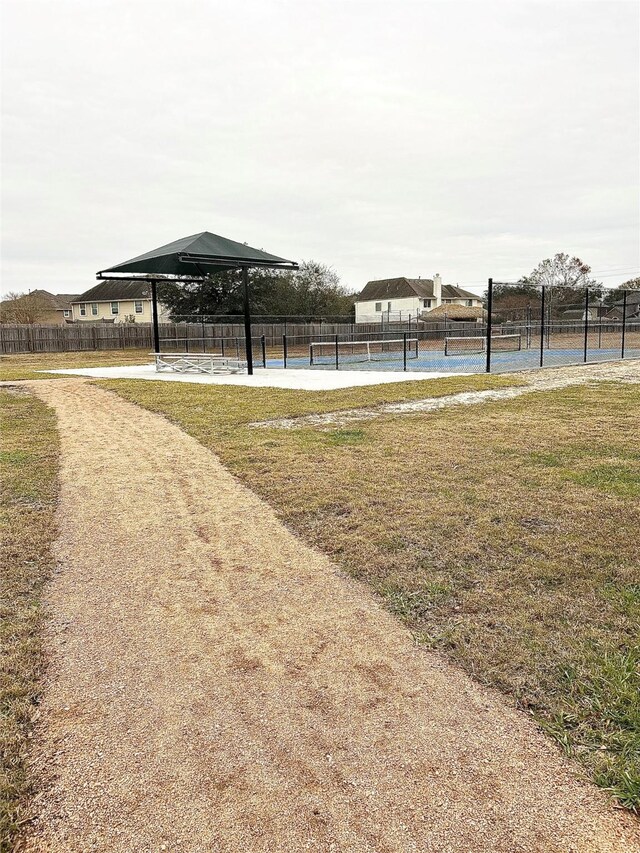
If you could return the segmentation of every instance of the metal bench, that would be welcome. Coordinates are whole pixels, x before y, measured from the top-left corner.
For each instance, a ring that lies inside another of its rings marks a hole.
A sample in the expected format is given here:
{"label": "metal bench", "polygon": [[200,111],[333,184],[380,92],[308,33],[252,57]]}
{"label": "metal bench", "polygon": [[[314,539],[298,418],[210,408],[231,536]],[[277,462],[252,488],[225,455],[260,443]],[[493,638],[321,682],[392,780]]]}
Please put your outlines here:
{"label": "metal bench", "polygon": [[203,353],[153,353],[155,360],[155,367],[157,372],[168,371],[179,373],[214,374],[235,374],[244,372],[247,367],[247,362],[242,360]]}

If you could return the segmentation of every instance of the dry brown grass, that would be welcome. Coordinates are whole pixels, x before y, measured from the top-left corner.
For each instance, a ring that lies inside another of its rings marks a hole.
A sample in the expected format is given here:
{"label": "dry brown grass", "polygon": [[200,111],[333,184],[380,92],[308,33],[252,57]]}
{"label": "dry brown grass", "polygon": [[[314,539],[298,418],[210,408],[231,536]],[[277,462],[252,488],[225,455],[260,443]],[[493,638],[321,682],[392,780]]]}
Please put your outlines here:
{"label": "dry brown grass", "polygon": [[594,853],[640,853],[640,836],[630,820],[613,812],[599,792],[585,788],[532,724],[454,667],[416,649],[408,634],[361,589],[346,580],[317,549],[310,549],[285,529],[267,505],[236,480],[203,446],[175,426],[90,384],[73,381],[32,384],[33,391],[57,411],[62,441],[60,542],[55,551],[61,562],[47,595],[52,621],[49,648],[51,664],[34,758],[45,772],[34,821],[24,841],[28,851],[100,850],[127,853],[135,850],[300,851],[429,850],[547,853],[572,850]]}
{"label": "dry brown grass", "polygon": [[42,588],[52,569],[51,544],[56,536],[55,513],[57,490],[58,441],[54,413],[40,401],[25,393],[3,390],[0,394],[2,409],[2,451],[0,461],[3,485],[0,556],[2,567],[2,597],[0,603],[0,635],[2,639],[2,665],[0,677],[1,707],[0,742],[3,761],[0,773],[0,849],[9,850],[11,837],[22,816],[22,810],[31,785],[25,766],[32,726],[36,716],[40,677],[43,665],[40,631],[42,616],[40,599]]}
{"label": "dry brown grass", "polygon": [[[531,394],[511,401],[402,417],[382,417],[350,429],[250,430],[246,422],[310,410],[303,394],[292,392],[266,396],[250,389],[203,389],[166,383],[161,390],[141,383],[109,383],[126,398],[163,413],[218,453],[232,470],[273,505],[287,524],[333,557],[354,576],[370,584],[415,631],[421,641],[444,652],[480,680],[510,693],[519,706],[532,712],[565,747],[584,762],[598,783],[612,790],[625,805],[637,809],[640,799],[640,650],[638,632],[640,621],[639,525],[640,461],[637,439],[640,405],[639,386],[604,384]],[[385,389],[338,392],[345,406],[362,405],[367,395],[390,393]],[[328,400],[315,400],[315,412],[328,410]]]}
{"label": "dry brown grass", "polygon": [[57,377],[54,375],[38,372],[51,369],[77,368],[151,363],[152,359],[147,349],[135,349],[133,350],[118,350],[54,353],[6,355],[0,356],[0,381],[16,381],[28,379],[50,379]]}

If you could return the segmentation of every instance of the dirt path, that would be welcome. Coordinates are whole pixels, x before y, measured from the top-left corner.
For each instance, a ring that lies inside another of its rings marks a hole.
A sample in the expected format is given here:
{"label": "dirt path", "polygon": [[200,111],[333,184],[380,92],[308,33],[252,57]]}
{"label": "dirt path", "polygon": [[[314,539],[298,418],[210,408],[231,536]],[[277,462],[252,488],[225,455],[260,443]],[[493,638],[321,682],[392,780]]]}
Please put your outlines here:
{"label": "dirt path", "polygon": [[432,411],[453,406],[465,406],[498,400],[510,399],[537,391],[545,391],[600,381],[611,381],[640,383],[640,360],[618,362],[526,371],[512,375],[526,381],[526,385],[480,391],[469,391],[439,397],[392,404],[385,404],[368,408],[352,409],[298,417],[291,417],[253,423],[249,425],[256,428],[272,428],[293,429],[309,426],[333,428],[364,420],[371,420],[384,415],[393,415]]}
{"label": "dirt path", "polygon": [[60,536],[57,548],[60,566],[49,591],[51,661],[36,749],[37,768],[48,781],[36,803],[37,818],[26,843],[28,851],[270,851],[370,851],[496,853],[640,850],[635,822],[610,808],[601,792],[577,779],[574,771],[528,719],[436,657],[416,647],[409,635],[358,585],[341,576],[327,558],[305,546],[282,526],[270,508],[233,478],[211,453],[168,422],[81,381],[34,381],[30,388],[58,412],[62,441]]}

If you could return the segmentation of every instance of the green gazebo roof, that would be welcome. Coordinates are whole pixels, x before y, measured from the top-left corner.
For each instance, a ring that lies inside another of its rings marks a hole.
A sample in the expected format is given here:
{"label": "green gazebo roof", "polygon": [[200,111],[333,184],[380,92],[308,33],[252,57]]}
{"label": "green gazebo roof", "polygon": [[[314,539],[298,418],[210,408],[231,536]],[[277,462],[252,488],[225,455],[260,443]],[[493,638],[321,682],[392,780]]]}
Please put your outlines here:
{"label": "green gazebo roof", "polygon": [[99,278],[120,275],[137,275],[150,277],[154,275],[184,278],[198,278],[210,273],[225,269],[244,267],[256,267],[297,269],[296,263],[241,243],[205,231],[197,234],[182,238],[97,273]]}

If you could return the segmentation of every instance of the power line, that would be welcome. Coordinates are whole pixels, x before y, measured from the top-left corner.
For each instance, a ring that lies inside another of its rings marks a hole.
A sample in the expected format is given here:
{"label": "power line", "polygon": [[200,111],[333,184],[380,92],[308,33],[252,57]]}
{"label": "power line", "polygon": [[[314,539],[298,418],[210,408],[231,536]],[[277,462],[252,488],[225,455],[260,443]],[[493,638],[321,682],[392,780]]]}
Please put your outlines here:
{"label": "power line", "polygon": [[[631,277],[640,276],[640,271],[635,267],[629,267],[627,268],[619,268],[619,271],[612,271],[617,268],[610,268],[607,270],[593,270],[588,273],[588,275],[598,276],[602,278],[611,277],[624,276],[628,275]],[[488,280],[484,279],[485,280],[478,280],[462,282],[457,282],[456,285],[486,285]],[[516,284],[520,283],[519,279],[508,283]]]}

